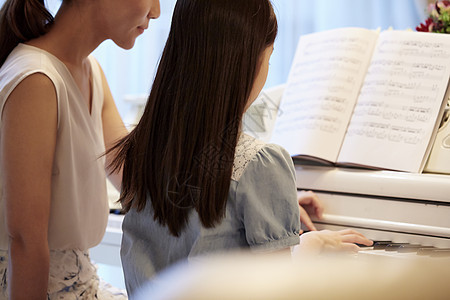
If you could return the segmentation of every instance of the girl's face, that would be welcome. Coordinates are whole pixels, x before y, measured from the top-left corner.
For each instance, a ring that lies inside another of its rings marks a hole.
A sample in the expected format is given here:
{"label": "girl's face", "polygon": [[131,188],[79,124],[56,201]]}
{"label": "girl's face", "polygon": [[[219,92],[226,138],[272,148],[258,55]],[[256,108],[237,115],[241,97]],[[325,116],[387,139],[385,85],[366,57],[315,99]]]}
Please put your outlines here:
{"label": "girl's face", "polygon": [[98,13],[102,15],[102,17],[105,33],[109,39],[113,40],[118,46],[125,49],[133,48],[136,38],[148,28],[150,19],[155,19],[159,17],[160,13],[160,5],[159,0],[104,0],[101,11]]}
{"label": "girl's face", "polygon": [[269,67],[269,61],[271,56],[273,52],[273,44],[265,49],[261,56],[261,60],[258,73],[257,74],[255,78],[255,81],[252,88],[245,110],[247,110],[250,105],[255,101],[265,84],[267,78]]}

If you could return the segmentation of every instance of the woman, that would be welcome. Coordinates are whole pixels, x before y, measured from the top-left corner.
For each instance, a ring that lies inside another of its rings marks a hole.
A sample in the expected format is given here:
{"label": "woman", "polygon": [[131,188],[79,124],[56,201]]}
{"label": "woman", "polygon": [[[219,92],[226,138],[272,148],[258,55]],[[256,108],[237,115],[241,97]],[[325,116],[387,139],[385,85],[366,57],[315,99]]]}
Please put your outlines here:
{"label": "woman", "polygon": [[286,251],[300,243],[300,248],[333,248],[357,250],[355,242],[371,245],[370,241],[360,234],[350,230],[339,232],[311,232],[299,237],[300,225],[294,166],[288,153],[279,146],[260,142],[240,132],[243,114],[258,95],[264,85],[277,31],[277,21],[269,0],[178,0],[174,12],[170,32],[143,116],[133,131],[113,148],[118,154],[112,165],[112,171],[123,168],[121,203],[126,213],[123,225],[123,236],[121,254],[127,290],[131,295],[158,272],[178,261],[216,252],[246,249],[261,252]]}
{"label": "woman", "polygon": [[[126,134],[101,68],[90,54],[103,40],[112,39],[120,48],[129,49],[134,45],[135,39],[147,29],[150,20],[158,17],[160,13],[159,0],[64,0],[55,17],[48,12],[42,0],[6,0],[0,14],[0,136],[1,218],[6,226],[0,226],[0,264],[2,296],[14,299],[49,299],[80,298],[85,299],[102,298],[103,291],[98,290],[98,276],[89,259],[88,249],[99,243],[104,233],[108,215],[108,206],[105,182],[105,159],[98,159],[109,146]],[[110,178],[120,188],[121,172]]]}

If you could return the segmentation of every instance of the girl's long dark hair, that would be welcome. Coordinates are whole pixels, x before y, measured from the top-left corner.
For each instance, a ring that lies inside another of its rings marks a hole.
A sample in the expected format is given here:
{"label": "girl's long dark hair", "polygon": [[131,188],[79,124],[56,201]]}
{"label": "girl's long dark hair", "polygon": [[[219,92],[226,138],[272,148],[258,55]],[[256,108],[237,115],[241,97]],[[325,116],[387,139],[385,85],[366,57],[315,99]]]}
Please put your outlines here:
{"label": "girl's long dark hair", "polygon": [[0,67],[1,67],[10,53],[19,43],[28,41],[34,38],[36,38],[46,33],[48,30],[49,25],[53,23],[53,17],[45,6],[44,0],[6,0],[0,11]]}
{"label": "girl's long dark hair", "polygon": [[274,42],[277,32],[277,22],[270,0],[178,0],[175,7],[170,32],[142,118],[134,130],[109,151],[117,154],[111,166],[113,172],[123,167],[123,177],[120,201],[125,212],[133,208],[141,211],[150,199],[154,212],[154,218],[161,224],[167,226],[173,235],[179,236],[185,225],[192,210],[197,211],[202,224],[207,228],[215,226],[224,216],[232,172],[234,157],[242,116],[253,85],[263,51]]}

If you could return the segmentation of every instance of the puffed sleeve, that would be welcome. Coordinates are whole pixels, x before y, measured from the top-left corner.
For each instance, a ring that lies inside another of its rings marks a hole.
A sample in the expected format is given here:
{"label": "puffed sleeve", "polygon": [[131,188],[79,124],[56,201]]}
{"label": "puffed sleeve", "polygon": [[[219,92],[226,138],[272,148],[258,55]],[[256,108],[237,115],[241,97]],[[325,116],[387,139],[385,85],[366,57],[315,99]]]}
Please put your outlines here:
{"label": "puffed sleeve", "polygon": [[245,229],[245,235],[250,248],[255,251],[274,251],[283,249],[299,244],[300,215],[296,189],[295,170],[292,160],[287,151],[277,145],[265,144],[249,163],[239,180],[236,190],[236,195],[239,217]]}

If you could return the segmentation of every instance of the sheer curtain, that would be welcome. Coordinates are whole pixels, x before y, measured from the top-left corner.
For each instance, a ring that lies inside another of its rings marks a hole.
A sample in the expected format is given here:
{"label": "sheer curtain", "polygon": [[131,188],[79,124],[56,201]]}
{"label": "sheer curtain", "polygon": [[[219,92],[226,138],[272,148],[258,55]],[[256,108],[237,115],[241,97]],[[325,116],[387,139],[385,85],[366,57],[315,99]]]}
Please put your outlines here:
{"label": "sheer curtain", "polygon": [[[355,26],[373,29],[379,28],[384,29],[391,27],[395,29],[412,29],[425,19],[427,0],[285,0],[272,0],[279,22],[279,34],[275,44],[275,50],[271,59],[271,65],[266,87],[270,87],[286,81],[299,37],[303,34],[340,27]],[[107,41],[100,45],[94,53],[104,70],[121,115],[127,119],[131,106],[124,99],[130,95],[148,95],[155,72],[170,26],[172,12],[176,0],[160,0],[162,13],[159,19],[150,21],[150,29],[137,39],[135,46],[132,50],[125,51],[114,45],[111,41]],[[59,6],[60,0],[47,0],[50,8],[55,12]],[[5,0],[0,0],[1,5]]]}

